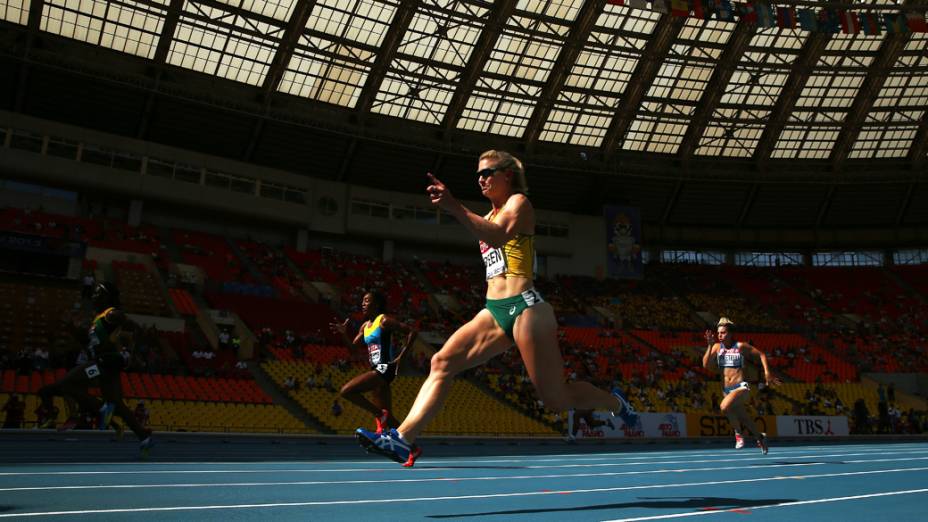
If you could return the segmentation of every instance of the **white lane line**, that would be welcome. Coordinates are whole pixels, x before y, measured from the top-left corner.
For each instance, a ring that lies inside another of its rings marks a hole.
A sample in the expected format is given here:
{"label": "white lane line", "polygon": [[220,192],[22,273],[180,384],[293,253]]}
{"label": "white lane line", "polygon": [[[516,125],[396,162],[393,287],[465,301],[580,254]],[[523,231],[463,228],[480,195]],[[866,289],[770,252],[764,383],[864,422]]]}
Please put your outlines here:
{"label": "white lane line", "polygon": [[[135,470],[113,471],[54,471],[32,472],[1,472],[0,477],[39,476],[119,475],[205,474],[247,474],[274,473],[360,473],[398,471],[397,465],[393,464],[388,467],[367,468],[289,469],[266,468],[260,469],[188,470]],[[856,456],[899,455],[914,455],[928,453],[928,449],[920,451],[847,453],[796,455],[787,456],[778,454],[749,456],[735,453],[728,454],[722,459],[717,459],[664,461],[614,462],[581,464],[535,465],[522,466],[523,469],[550,469],[591,468],[677,464],[696,464],[738,462],[769,461],[780,457],[794,459],[842,458]],[[460,470],[454,466],[442,466],[440,467],[423,467],[402,470],[403,473]]]}
{"label": "white lane line", "polygon": [[[891,496],[911,494],[928,493],[928,489],[916,489],[914,490],[907,490],[865,494],[852,496],[824,498],[819,499],[789,502],[740,508],[735,509],[751,510],[750,511],[780,507],[804,505],[837,502]],[[635,522],[678,518],[716,514],[733,511],[726,508],[726,510],[721,510],[690,512],[674,514],[618,519],[604,522]]]}
{"label": "white lane line", "polygon": [[[721,467],[688,468],[614,472],[499,476],[422,478],[414,479],[390,479],[389,483],[455,482],[517,480],[607,477],[675,473],[679,474],[691,472],[722,471],[758,471],[775,468],[819,466],[829,464],[820,462],[802,463],[772,464],[761,467],[746,467],[742,465]],[[286,486],[321,485],[353,485],[383,483],[384,479],[364,480],[312,481],[246,482],[144,484],[108,484],[53,486],[39,486],[0,488],[0,492],[68,490],[107,489],[190,488]],[[891,459],[869,459],[844,461],[844,464],[860,464],[923,460],[928,460],[928,457],[906,458]]]}
{"label": "white lane line", "polygon": [[927,471],[928,467],[834,473],[813,475],[785,476],[719,481],[631,486],[604,488],[550,491],[540,491],[471,495],[428,497],[341,500],[254,504],[213,505],[197,506],[178,506],[61,511],[13,513],[0,513],[0,518],[36,516],[54,516],[88,514],[122,513],[189,511],[231,509],[258,509],[263,508],[375,504],[387,504],[452,500],[484,500],[488,498],[506,498],[581,493],[601,493],[634,490],[676,488],[685,487],[723,485],[772,481],[823,478],[922,471]]}
{"label": "white lane line", "polygon": [[[555,462],[566,460],[574,462],[606,460],[661,459],[704,457],[730,457],[736,453],[730,449],[721,453],[703,453],[689,454],[687,449],[682,448],[676,451],[660,452],[628,452],[620,447],[617,452],[565,454],[523,455],[502,455],[491,459],[469,458],[443,458],[442,462],[453,463],[459,462],[474,463],[516,463],[528,461],[535,462]],[[860,454],[872,453],[883,454],[887,451],[887,444],[877,445],[854,444],[848,445],[835,443],[830,445],[814,446],[793,446],[773,447],[777,457],[790,457],[795,453],[810,453],[816,450],[825,451],[856,451]],[[189,461],[156,461],[145,466],[189,465],[204,465],[221,466],[254,464],[261,461]],[[91,462],[63,461],[59,462],[22,463],[29,466],[53,466],[57,465],[74,466],[88,465],[97,467],[103,464],[114,467],[139,466],[133,462]],[[389,468],[396,467],[392,464],[381,460],[346,459],[338,462],[361,465],[383,465]],[[928,452],[926,445],[917,443],[892,444],[892,448],[900,451],[912,448],[919,448],[924,452]],[[308,460],[299,462],[305,464],[322,464],[334,462],[330,460]],[[295,462],[291,460],[279,460],[285,466]],[[0,470],[11,465],[0,465]]]}
{"label": "white lane line", "polygon": [[[196,487],[241,487],[264,486],[313,485],[332,485],[383,484],[385,479],[371,480],[320,481],[264,482],[220,483],[156,484],[137,484],[50,486],[0,488],[0,492],[17,491],[33,491],[87,489],[112,489]],[[666,469],[643,471],[563,474],[531,475],[501,476],[495,477],[476,477],[456,478],[452,477],[409,479],[390,479],[388,483],[451,482],[512,480],[523,480],[557,478],[580,478],[640,475],[705,471],[753,470],[758,468],[746,468],[742,466],[731,466],[729,467],[699,468]],[[761,469],[785,467],[802,467],[824,465],[824,463],[795,463],[766,466]]]}

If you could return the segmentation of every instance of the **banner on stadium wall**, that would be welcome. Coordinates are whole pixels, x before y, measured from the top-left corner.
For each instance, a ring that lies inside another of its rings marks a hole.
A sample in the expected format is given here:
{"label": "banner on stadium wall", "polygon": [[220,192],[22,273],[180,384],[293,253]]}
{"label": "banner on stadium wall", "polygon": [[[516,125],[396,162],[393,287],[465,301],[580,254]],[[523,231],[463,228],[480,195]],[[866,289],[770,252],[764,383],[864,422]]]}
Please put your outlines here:
{"label": "banner on stadium wall", "polygon": [[585,416],[576,416],[574,411],[569,411],[568,416],[568,435],[573,434],[577,439],[629,438],[677,438],[686,436],[686,415],[679,413],[640,413],[636,425],[628,426],[618,417],[613,417],[609,412],[594,412]]}
{"label": "banner on stadium wall", "polygon": [[605,237],[607,246],[606,259],[607,277],[641,279],[643,275],[643,267],[641,249],[641,222],[639,209],[634,207],[614,206],[604,206]]}
{"label": "banner on stadium wall", "polygon": [[776,420],[777,430],[778,434],[782,436],[811,436],[820,437],[849,436],[849,431],[848,418],[844,416],[777,416]]}
{"label": "banner on stadium wall", "polygon": [[[733,436],[733,430],[727,418],[723,415],[687,413],[686,416],[687,433],[689,437],[722,437]],[[766,433],[768,437],[772,437],[784,434],[778,430],[778,418],[773,416],[755,416],[754,419],[760,431]]]}

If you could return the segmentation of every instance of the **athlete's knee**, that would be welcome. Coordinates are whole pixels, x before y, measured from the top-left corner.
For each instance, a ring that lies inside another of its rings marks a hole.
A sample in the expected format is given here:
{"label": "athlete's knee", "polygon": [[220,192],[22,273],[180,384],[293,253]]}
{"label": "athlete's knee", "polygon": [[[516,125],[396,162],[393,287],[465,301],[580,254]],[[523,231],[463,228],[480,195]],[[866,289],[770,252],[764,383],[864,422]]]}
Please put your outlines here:
{"label": "athlete's knee", "polygon": [[440,352],[435,353],[431,359],[430,374],[437,377],[450,377],[457,373],[453,358],[446,353]]}
{"label": "athlete's knee", "polygon": [[347,383],[341,387],[339,391],[339,396],[343,398],[347,398],[355,393],[353,391],[353,387],[351,387],[349,383]]}
{"label": "athlete's knee", "polygon": [[725,414],[734,413],[735,409],[734,401],[730,401],[732,402],[723,402],[720,407],[722,413]]}

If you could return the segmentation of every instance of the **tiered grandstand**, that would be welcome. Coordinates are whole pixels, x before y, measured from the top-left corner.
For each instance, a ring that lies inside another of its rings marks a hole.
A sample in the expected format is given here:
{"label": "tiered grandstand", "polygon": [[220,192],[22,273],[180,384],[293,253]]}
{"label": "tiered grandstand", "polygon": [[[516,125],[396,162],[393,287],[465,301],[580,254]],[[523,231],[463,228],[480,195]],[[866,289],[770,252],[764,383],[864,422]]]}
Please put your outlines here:
{"label": "tiered grandstand", "polygon": [[[365,289],[383,288],[399,316],[440,339],[480,308],[483,289],[475,266],[432,262],[399,263],[331,250],[298,251],[291,245],[277,245],[179,229],[163,244],[155,227],[118,227],[105,220],[6,210],[3,229],[57,236],[76,229],[91,248],[84,269],[100,278],[112,277],[122,290],[125,309],[131,314],[172,320],[183,329],[160,331],[145,342],[122,380],[127,399],[147,399],[157,430],[309,432],[315,431],[286,410],[296,407],[326,431],[345,434],[371,421],[368,414],[341,399],[342,415],[331,415],[339,387],[365,368],[364,355],[347,350],[329,333],[328,324],[338,317],[358,317],[356,308]],[[644,280],[624,282],[569,276],[538,280],[538,286],[557,310],[565,379],[584,379],[606,386],[621,384],[640,411],[677,411],[712,414],[719,400],[719,378],[701,367],[705,330],[721,315],[736,319],[737,338],[766,351],[772,367],[786,382],[782,388],[764,391],[751,401],[761,413],[849,415],[860,398],[873,418],[880,410],[875,383],[861,373],[928,370],[924,349],[926,307],[920,267],[870,268],[763,268],[664,264],[650,267]],[[79,282],[10,279],[3,283],[2,339],[6,354],[1,393],[27,397],[27,424],[33,421],[36,389],[63,374],[81,348],[70,335],[71,321],[88,317]],[[564,430],[563,417],[540,405],[515,349],[488,365],[457,380],[449,404],[427,434],[552,435]],[[285,405],[277,405],[239,361],[236,349],[212,347],[202,331],[203,306],[235,314],[259,341],[253,357]],[[396,415],[404,415],[429,367],[409,356],[393,389]],[[202,269],[202,285],[181,284],[177,276],[180,263]],[[897,410],[924,409],[923,400],[897,391]],[[322,292],[303,292],[304,284],[336,293],[334,302]],[[35,350],[48,351],[47,360],[36,360]],[[283,385],[288,377],[296,379],[295,390]],[[177,246],[175,260],[168,251],[171,241]],[[62,406],[59,422],[69,411]]]}

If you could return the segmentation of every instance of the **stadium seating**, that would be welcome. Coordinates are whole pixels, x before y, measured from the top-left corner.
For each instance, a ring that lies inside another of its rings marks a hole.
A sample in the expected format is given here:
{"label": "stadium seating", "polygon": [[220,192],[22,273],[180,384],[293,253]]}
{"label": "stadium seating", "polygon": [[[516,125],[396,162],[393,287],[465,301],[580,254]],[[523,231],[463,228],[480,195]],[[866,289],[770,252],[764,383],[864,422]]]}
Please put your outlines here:
{"label": "stadium seating", "polygon": [[[425,435],[555,435],[551,428],[525,416],[486,394],[465,379],[456,379],[451,392],[443,409],[425,431]],[[332,415],[332,403],[338,396],[336,390],[359,372],[358,367],[342,371],[329,367],[317,368],[310,363],[299,361],[269,361],[261,365],[280,387],[290,375],[301,385],[294,391],[289,391],[289,395],[313,416],[337,432],[350,435],[357,427],[373,427],[373,420],[371,415],[350,403],[340,400],[343,411],[337,418]],[[392,386],[392,397],[395,417],[403,418],[408,411],[423,381],[423,377],[398,376]],[[317,381],[331,379],[334,388],[330,390],[318,386],[308,390],[304,383],[311,373],[317,376]]]}
{"label": "stadium seating", "polygon": [[160,285],[154,274],[150,273],[143,264],[118,261],[113,261],[112,266],[123,306],[126,312],[167,317],[172,315],[165,299]]}

